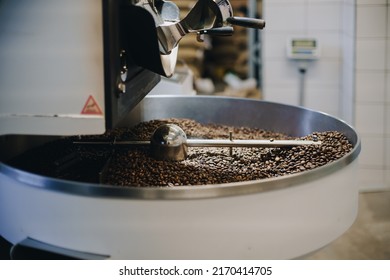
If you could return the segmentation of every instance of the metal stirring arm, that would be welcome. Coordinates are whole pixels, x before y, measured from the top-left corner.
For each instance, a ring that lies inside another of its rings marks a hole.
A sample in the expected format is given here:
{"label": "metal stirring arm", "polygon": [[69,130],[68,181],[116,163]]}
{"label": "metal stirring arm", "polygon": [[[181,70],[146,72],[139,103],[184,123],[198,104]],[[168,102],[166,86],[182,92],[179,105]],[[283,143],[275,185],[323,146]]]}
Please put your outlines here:
{"label": "metal stirring arm", "polygon": [[232,148],[237,147],[245,147],[250,148],[261,147],[265,148],[286,147],[314,145],[320,145],[322,141],[296,140],[276,140],[272,139],[266,140],[236,140],[230,139],[226,140],[222,139],[188,139],[184,131],[179,126],[172,124],[165,124],[156,129],[153,134],[150,141],[124,141],[102,142],[74,142],[74,144],[105,145],[124,145],[129,146],[146,145],[150,145],[152,156],[158,160],[179,161],[183,160],[187,157],[188,147],[228,147]]}
{"label": "metal stirring arm", "polygon": [[[288,147],[301,146],[320,145],[322,141],[300,140],[275,140],[271,139],[248,140],[235,139],[237,140],[219,139],[187,139],[179,143],[179,145],[184,145],[188,147],[213,147],[218,148],[227,147],[238,148],[236,147],[257,148],[267,148]],[[74,141],[73,144],[80,145],[96,145],[129,146],[147,146],[151,145],[151,141],[143,140],[131,140],[129,141],[124,140],[120,141]],[[170,147],[177,146],[177,144],[167,143],[169,144],[163,144]]]}
{"label": "metal stirring arm", "polygon": [[268,139],[260,140],[241,140],[237,139],[233,140],[217,139],[187,139],[186,144],[189,147],[239,147],[254,148],[258,147],[263,148],[289,147],[297,146],[316,145],[321,144],[321,141],[299,140],[275,140],[271,139],[267,140]]}

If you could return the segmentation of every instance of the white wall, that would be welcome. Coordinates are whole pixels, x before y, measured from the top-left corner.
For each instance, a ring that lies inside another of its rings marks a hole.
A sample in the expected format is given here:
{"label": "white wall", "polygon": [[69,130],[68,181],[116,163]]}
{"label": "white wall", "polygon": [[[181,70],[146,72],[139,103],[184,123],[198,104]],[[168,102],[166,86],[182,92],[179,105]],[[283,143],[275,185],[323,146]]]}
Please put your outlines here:
{"label": "white wall", "polygon": [[342,42],[341,47],[341,55],[342,63],[340,101],[340,113],[339,117],[353,125],[355,117],[355,108],[354,104],[355,96],[355,66],[356,48],[355,44],[356,24],[356,8],[354,0],[344,0],[342,6],[342,23],[341,38]]}
{"label": "white wall", "polygon": [[325,112],[345,120],[355,127],[362,139],[362,150],[359,162],[360,167],[359,178],[361,190],[390,190],[390,15],[389,0],[263,0],[263,17],[268,24],[263,32],[263,92],[266,100],[298,105],[299,97],[299,74],[295,63],[288,60],[285,53],[286,39],[291,36],[317,37],[322,47],[321,59],[310,64],[307,72],[305,93],[306,99],[305,107]]}
{"label": "white wall", "polygon": [[359,174],[362,190],[377,190],[386,189],[390,190],[390,77],[390,10],[389,5],[390,1],[382,0],[356,0],[356,40],[355,97],[355,125],[362,139],[362,152],[360,158],[360,170]]}
{"label": "white wall", "polygon": [[342,19],[343,7],[343,1],[339,0],[264,0],[263,5],[263,17],[266,21],[266,27],[263,33],[263,91],[266,100],[286,103],[299,106],[299,84],[300,78],[296,62],[288,60],[286,56],[286,42],[289,37],[316,37],[321,45],[321,59],[310,63],[306,74],[305,91],[305,101],[304,106],[329,113],[336,116],[341,116],[340,103],[342,60],[342,37],[343,23]]}

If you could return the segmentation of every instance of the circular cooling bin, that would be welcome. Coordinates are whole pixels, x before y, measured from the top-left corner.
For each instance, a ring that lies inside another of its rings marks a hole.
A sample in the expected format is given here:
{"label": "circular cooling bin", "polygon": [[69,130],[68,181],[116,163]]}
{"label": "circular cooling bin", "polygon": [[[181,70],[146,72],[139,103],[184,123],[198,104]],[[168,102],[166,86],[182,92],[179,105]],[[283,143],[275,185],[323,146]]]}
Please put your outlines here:
{"label": "circular cooling bin", "polygon": [[353,145],[352,151],[340,159],[321,167],[305,172],[268,179],[226,184],[162,188],[158,187],[138,188],[91,184],[45,177],[16,169],[4,163],[6,159],[52,138],[32,136],[5,136],[1,137],[0,190],[0,234],[14,245],[30,243],[30,245],[50,251],[59,251],[66,255],[90,258],[137,259],[286,259],[297,258],[325,246],[345,232],[353,223],[357,215],[358,200],[357,177],[357,161],[360,150],[360,140],[354,129],[344,122],[329,115],[299,107],[253,100],[218,97],[192,97],[152,96],[144,99],[123,123],[129,127],[141,121],[165,118],[189,118],[204,123],[217,123],[229,125],[256,127],[280,132],[299,137],[315,132],[334,130],[344,133]]}

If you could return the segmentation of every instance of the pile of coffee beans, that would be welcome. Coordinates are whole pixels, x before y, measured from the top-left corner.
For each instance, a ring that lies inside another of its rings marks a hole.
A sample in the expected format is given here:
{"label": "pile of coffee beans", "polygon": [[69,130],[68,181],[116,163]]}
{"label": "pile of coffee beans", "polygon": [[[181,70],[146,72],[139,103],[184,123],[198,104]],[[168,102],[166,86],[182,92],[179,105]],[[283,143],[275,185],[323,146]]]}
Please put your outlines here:
{"label": "pile of coffee beans", "polygon": [[[127,147],[119,146],[83,146],[71,145],[76,138],[72,137],[62,140],[61,145],[65,145],[67,150],[72,154],[76,153],[82,161],[88,160],[90,167],[94,162],[96,166],[96,174],[105,173],[100,178],[100,183],[118,186],[133,186],[142,187],[155,186],[168,187],[228,183],[277,177],[307,171],[321,166],[343,157],[353,149],[352,145],[344,135],[335,131],[319,132],[298,138],[285,135],[281,133],[246,127],[234,127],[216,124],[201,124],[193,120],[185,119],[166,119],[143,122],[132,128],[123,128],[112,130],[101,136],[95,136],[81,137],[81,141],[94,141],[149,140],[155,129],[162,124],[171,123],[179,125],[186,133],[188,138],[228,139],[231,131],[234,139],[286,139],[317,140],[322,141],[320,145],[273,148],[233,148],[231,153],[230,148],[207,148],[193,147],[189,148],[187,159],[178,162],[172,161],[160,161],[151,157],[148,146]],[[69,178],[76,178],[78,174],[70,174],[73,172],[83,173],[80,167],[88,168],[87,164],[83,163],[72,171],[67,170]],[[55,172],[50,173],[46,167],[45,175],[56,176]],[[84,181],[93,181],[100,176],[94,176],[96,178]]]}
{"label": "pile of coffee beans", "polygon": [[[152,158],[149,154],[148,148],[125,149],[117,150],[111,162],[106,183],[114,185],[127,186],[171,186],[215,184],[246,181],[282,176],[312,169],[326,164],[342,157],[351,150],[352,146],[344,135],[333,131],[309,134],[300,140],[321,140],[321,145],[275,148],[233,148],[232,155],[229,148],[189,148],[187,159],[179,162],[159,161]],[[280,133],[255,128],[243,127],[236,127],[214,124],[201,124],[193,120],[185,119],[170,119],[166,120],[155,120],[142,123],[121,135],[128,139],[148,140],[156,128],[165,123],[171,123],[179,125],[185,132],[189,138],[228,139],[231,131],[234,139],[297,139]],[[136,134],[136,139],[132,138]]]}

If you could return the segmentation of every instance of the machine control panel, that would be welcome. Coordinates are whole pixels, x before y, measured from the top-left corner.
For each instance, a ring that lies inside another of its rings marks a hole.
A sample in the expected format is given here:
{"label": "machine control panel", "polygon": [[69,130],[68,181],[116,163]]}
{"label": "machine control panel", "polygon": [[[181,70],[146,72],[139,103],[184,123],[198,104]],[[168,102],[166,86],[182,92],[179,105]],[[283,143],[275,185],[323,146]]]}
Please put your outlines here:
{"label": "machine control panel", "polygon": [[318,59],[320,55],[320,50],[318,40],[314,38],[291,38],[287,40],[287,57],[291,59],[298,60],[311,60]]}

